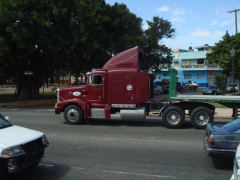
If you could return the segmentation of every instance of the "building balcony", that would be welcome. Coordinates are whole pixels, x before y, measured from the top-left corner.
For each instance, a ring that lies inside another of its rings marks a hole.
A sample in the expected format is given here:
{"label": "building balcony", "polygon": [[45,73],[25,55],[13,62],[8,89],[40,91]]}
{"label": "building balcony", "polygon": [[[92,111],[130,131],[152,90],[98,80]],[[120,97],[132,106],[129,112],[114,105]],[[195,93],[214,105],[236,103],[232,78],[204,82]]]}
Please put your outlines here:
{"label": "building balcony", "polygon": [[187,71],[190,70],[188,71],[197,70],[222,70],[222,68],[217,64],[197,64],[199,65],[195,64],[197,65],[181,65],[179,66],[179,70]]}

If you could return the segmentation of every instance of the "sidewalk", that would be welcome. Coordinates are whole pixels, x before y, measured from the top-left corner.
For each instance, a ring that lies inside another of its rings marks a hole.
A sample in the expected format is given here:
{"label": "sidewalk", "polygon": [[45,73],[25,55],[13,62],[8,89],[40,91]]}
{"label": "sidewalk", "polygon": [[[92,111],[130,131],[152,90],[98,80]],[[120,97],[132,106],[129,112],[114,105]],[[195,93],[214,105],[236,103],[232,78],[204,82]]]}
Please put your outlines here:
{"label": "sidewalk", "polygon": [[232,114],[232,109],[230,108],[217,108],[216,107],[215,112],[214,118],[217,119],[215,118],[222,119],[234,119],[232,116],[231,118]]}
{"label": "sidewalk", "polygon": [[47,99],[45,100],[40,100],[36,101],[38,100],[34,101],[32,100],[28,101],[14,102],[4,103],[0,103],[0,108],[12,108],[27,107],[37,106],[44,105],[53,105],[53,109],[54,107],[55,102],[56,104],[56,99]]}

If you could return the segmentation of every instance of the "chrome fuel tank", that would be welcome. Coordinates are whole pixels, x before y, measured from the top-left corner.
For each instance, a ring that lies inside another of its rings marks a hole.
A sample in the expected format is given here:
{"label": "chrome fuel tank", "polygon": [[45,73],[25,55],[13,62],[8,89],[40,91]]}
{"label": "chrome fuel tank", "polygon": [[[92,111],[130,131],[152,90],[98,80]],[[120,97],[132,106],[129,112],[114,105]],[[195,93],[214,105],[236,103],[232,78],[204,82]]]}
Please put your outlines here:
{"label": "chrome fuel tank", "polygon": [[137,120],[141,120],[146,119],[146,112],[145,107],[138,107],[134,109],[121,109],[120,111],[120,115],[121,119]]}

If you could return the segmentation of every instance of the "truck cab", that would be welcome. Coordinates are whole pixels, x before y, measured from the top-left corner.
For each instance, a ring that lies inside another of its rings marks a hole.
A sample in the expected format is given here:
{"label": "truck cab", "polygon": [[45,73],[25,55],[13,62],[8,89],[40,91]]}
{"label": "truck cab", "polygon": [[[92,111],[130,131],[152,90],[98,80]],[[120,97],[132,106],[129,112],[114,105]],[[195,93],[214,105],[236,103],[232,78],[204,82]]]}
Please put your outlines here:
{"label": "truck cab", "polygon": [[55,113],[59,114],[64,111],[64,119],[70,124],[80,124],[89,119],[98,118],[110,119],[113,113],[119,112],[122,119],[145,119],[146,109],[140,104],[147,102],[149,97],[153,95],[153,79],[151,74],[149,74],[145,71],[144,52],[140,47],[137,46],[122,52],[114,56],[105,63],[101,69],[94,69],[86,74],[87,76],[87,81],[85,86],[76,86],[57,89],[57,102],[55,105]]}

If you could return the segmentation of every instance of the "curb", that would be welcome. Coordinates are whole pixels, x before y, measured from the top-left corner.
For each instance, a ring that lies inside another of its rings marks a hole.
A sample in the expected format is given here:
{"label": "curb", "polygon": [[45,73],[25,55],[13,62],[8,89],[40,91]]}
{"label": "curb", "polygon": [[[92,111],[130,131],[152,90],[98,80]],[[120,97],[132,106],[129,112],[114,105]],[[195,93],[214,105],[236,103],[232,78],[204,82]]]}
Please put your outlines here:
{"label": "curb", "polygon": [[33,102],[35,101],[30,102],[26,102],[14,103],[10,104],[12,103],[5,104],[0,106],[0,108],[5,108],[9,107],[11,108],[24,107],[28,107],[42,105],[51,105],[52,103],[53,107],[56,102],[56,100],[42,100],[44,101],[39,101]]}

